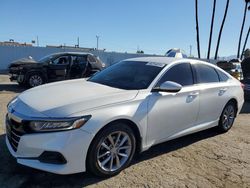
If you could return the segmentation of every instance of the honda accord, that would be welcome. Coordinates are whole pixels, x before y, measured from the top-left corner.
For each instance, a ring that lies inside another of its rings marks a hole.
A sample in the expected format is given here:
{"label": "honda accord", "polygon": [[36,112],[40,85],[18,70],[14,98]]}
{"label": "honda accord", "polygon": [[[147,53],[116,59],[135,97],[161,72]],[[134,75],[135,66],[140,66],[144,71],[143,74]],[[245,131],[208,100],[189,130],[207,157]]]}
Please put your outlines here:
{"label": "honda accord", "polygon": [[18,163],[34,168],[58,174],[68,174],[82,172],[88,170],[98,176],[109,177],[117,174],[129,165],[135,154],[147,150],[153,145],[210,128],[215,127],[222,132],[227,132],[232,126],[237,115],[241,110],[244,100],[242,87],[240,82],[221,69],[214,65],[197,60],[162,57],[142,57],[122,61],[96,74],[87,80],[83,79],[71,80],[48,84],[27,90],[12,100],[7,106],[8,110],[6,117],[6,143],[11,154],[16,158]]}

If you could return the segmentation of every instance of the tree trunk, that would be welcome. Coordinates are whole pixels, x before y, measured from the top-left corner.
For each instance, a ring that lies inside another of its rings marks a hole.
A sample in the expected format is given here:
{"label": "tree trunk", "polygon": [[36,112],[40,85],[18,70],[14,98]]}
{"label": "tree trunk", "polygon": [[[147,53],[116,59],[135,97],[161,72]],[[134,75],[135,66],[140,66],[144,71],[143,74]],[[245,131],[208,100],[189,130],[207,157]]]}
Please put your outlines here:
{"label": "tree trunk", "polygon": [[241,57],[240,56],[240,52],[241,44],[242,36],[244,28],[246,18],[247,8],[248,3],[246,1],[245,6],[245,10],[243,20],[241,29],[240,34],[239,42],[238,47],[237,58]]}
{"label": "tree trunk", "polygon": [[250,31],[250,25],[246,36],[246,37],[243,48],[241,56],[241,58],[242,60],[245,50],[247,44]]}
{"label": "tree trunk", "polygon": [[219,48],[221,37],[224,25],[227,15],[229,5],[230,1],[231,0],[227,0],[227,2],[224,15],[223,19],[219,33],[218,39],[217,42],[216,50],[215,55],[215,60],[217,60]]}
{"label": "tree trunk", "polygon": [[212,18],[211,23],[210,34],[209,41],[208,50],[207,59],[210,59],[210,54],[211,46],[213,31],[214,19],[215,15],[216,5],[216,0],[214,0],[213,9]]}
{"label": "tree trunk", "polygon": [[202,57],[200,55],[200,43],[199,32],[199,28],[198,13],[198,0],[195,0],[195,7],[196,21],[196,27],[197,39],[197,43],[198,57],[198,58]]}

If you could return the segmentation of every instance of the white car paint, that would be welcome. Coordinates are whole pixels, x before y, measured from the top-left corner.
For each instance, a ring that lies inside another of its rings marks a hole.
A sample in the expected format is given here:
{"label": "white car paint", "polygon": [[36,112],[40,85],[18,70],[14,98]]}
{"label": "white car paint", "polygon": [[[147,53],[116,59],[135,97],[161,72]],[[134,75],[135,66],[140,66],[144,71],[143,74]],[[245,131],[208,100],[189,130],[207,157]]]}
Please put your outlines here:
{"label": "white car paint", "polygon": [[[152,89],[162,75],[173,66],[181,62],[197,63],[197,60],[168,58],[164,57],[148,57],[146,58],[136,58],[131,60],[136,61],[159,62],[167,65],[154,80],[147,89],[139,90],[128,90],[118,89],[94,83],[89,82],[83,79],[59,82],[41,86],[28,90],[21,94],[13,101],[8,105],[8,112],[9,116],[17,121],[24,118],[55,118],[76,117],[88,115],[92,116],[90,120],[81,128],[68,131],[46,133],[26,134],[21,136],[16,153],[11,146],[6,136],[6,141],[8,148],[13,156],[17,158],[18,163],[35,168],[59,174],[68,174],[86,171],[86,156],[91,142],[100,129],[109,123],[115,120],[125,119],[132,121],[139,130],[142,141],[141,146],[142,151],[146,150],[156,144],[182,136],[213,127],[218,125],[219,118],[224,107],[231,98],[237,100],[238,114],[242,106],[244,101],[242,88],[239,81],[226,73],[230,79],[226,82],[207,84],[197,84],[192,86],[184,87],[177,93],[156,92],[151,92]],[[49,164],[40,162],[34,159],[28,159],[38,157],[44,151],[57,151],[63,154],[68,163],[61,165]],[[212,64],[204,63],[217,69],[220,69]]]}
{"label": "white car paint", "polygon": [[[138,91],[134,90],[124,90],[113,88],[84,80],[82,79],[73,80],[60,82],[56,82],[51,84],[47,84],[40,87],[36,87],[29,90],[23,93],[19,97],[19,99],[26,104],[30,105],[35,110],[49,117],[67,117],[77,112],[89,110],[93,108],[122,102],[132,100],[137,95]],[[45,95],[46,102],[41,102],[41,98],[44,98]]]}

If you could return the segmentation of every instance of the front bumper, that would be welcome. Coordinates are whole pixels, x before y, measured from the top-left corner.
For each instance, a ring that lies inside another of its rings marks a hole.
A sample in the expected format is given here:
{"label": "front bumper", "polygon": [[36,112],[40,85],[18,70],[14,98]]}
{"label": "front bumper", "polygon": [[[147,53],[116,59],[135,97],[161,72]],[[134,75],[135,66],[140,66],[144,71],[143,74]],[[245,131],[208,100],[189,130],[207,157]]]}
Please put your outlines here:
{"label": "front bumper", "polygon": [[[86,167],[85,163],[87,155],[88,148],[93,137],[94,136],[80,129],[75,130],[61,132],[28,134],[21,136],[18,145],[17,149],[15,152],[7,136],[6,137],[6,143],[8,148],[10,152],[17,160],[17,162],[23,165],[42,170],[58,174],[71,174],[86,171]],[[44,151],[49,151],[61,153],[64,158],[68,161],[64,164],[55,164],[40,162],[39,157]]]}
{"label": "front bumper", "polygon": [[9,74],[10,78],[10,81],[16,81],[20,83],[24,82],[24,75],[20,74],[22,75],[16,74]]}

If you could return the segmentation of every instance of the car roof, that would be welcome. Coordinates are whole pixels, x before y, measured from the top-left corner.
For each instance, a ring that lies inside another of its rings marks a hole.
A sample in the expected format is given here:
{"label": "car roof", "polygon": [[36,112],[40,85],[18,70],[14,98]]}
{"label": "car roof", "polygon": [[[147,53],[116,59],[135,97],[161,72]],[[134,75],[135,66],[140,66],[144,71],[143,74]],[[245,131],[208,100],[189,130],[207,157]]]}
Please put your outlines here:
{"label": "car roof", "polygon": [[83,52],[60,52],[51,54],[52,55],[92,55],[94,54]]}
{"label": "car roof", "polygon": [[169,64],[176,61],[181,60],[186,60],[184,59],[177,58],[167,57],[154,57],[150,56],[152,57],[140,57],[127,59],[124,61],[131,61],[146,62],[153,62],[158,63]]}

